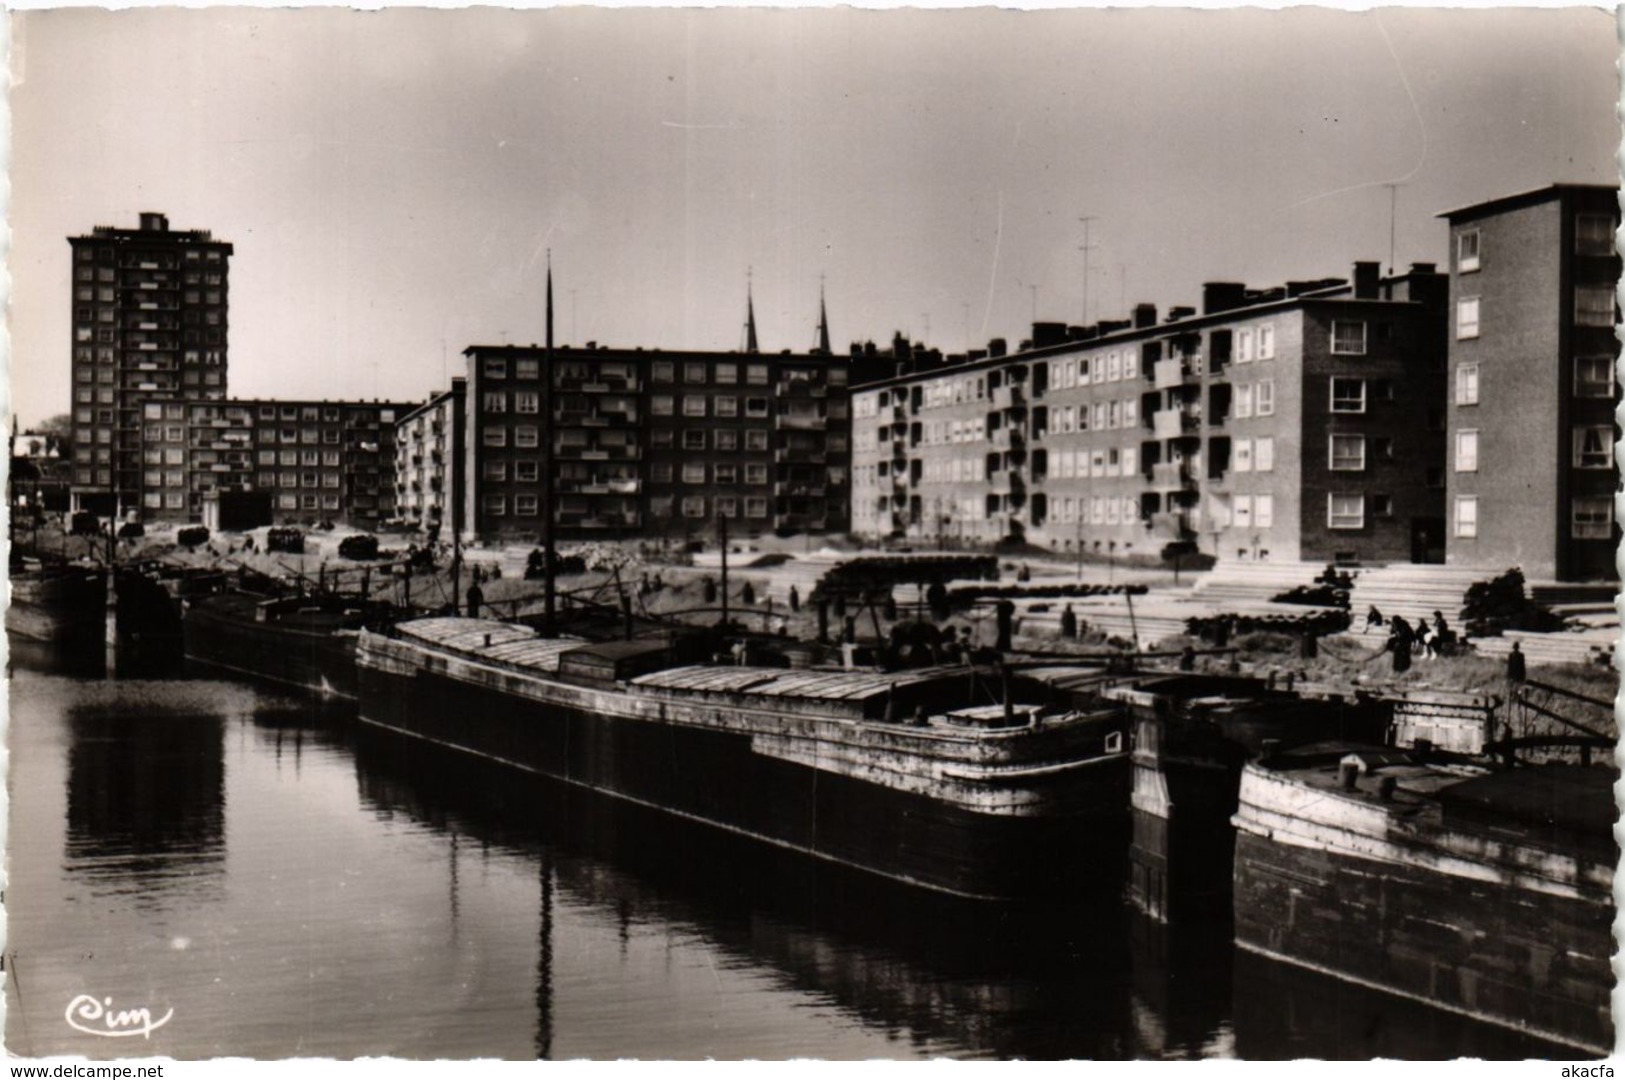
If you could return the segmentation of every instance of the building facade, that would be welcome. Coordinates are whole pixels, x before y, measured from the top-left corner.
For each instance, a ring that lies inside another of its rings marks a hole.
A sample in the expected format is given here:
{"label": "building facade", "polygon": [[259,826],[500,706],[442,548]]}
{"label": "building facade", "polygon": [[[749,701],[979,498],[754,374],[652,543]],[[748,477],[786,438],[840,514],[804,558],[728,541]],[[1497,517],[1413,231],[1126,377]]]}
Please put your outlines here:
{"label": "building facade", "polygon": [[[462,465],[466,529],[476,538],[536,537],[547,509],[558,537],[656,537],[679,540],[709,531],[721,517],[739,534],[847,531],[850,463],[847,359],[824,352],[790,354],[671,352],[601,348],[592,343],[582,348],[557,348],[552,352],[551,385],[544,387],[547,350],[534,346],[473,346],[467,350],[467,428]],[[541,472],[551,467],[552,506],[544,509]]]}
{"label": "building facade", "polygon": [[68,238],[72,249],[72,443],[74,455],[71,494],[75,506],[109,514],[134,512],[142,508],[144,406],[148,403],[223,399],[227,393],[229,260],[234,248],[203,230],[172,231],[163,213],[142,213],[138,228],[95,227],[89,235]]}
{"label": "building facade", "polygon": [[401,415],[395,426],[395,462],[396,510],[404,526],[436,537],[460,533],[463,528],[463,470],[465,426],[466,379],[457,376],[449,389],[430,398],[426,403]]}
{"label": "building facade", "polygon": [[1450,562],[1503,569],[1518,565],[1531,580],[1617,580],[1615,553],[1619,537],[1613,504],[1620,480],[1615,455],[1617,285],[1621,266],[1613,238],[1620,219],[1617,187],[1556,185],[1443,213],[1450,226],[1451,276],[1449,437],[1447,476]]}
{"label": "building facade", "polygon": [[1259,291],[1224,282],[1205,286],[1203,312],[1175,307],[1161,324],[1152,305],[1137,306],[1133,318],[1080,329],[1042,323],[1014,355],[994,342],[986,358],[915,369],[854,391],[854,532],[869,538],[902,537],[947,546],[1022,540],[1065,552],[1156,557],[1170,542],[1186,542],[1226,560],[1442,561],[1446,278],[1427,263],[1385,280],[1374,263],[1359,263],[1352,280],[1328,279]]}

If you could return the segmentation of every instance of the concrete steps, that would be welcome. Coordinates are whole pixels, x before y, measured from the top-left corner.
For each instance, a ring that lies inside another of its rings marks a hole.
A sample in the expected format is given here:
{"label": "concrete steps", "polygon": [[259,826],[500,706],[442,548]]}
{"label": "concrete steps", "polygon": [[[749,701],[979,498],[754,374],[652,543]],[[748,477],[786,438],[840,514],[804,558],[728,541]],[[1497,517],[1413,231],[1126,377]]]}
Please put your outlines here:
{"label": "concrete steps", "polygon": [[1269,602],[1276,596],[1300,586],[1310,586],[1326,567],[1324,563],[1272,562],[1220,562],[1190,589],[1190,595],[1193,600],[1212,605],[1222,605],[1215,610],[1230,610],[1225,605],[1234,602]]}
{"label": "concrete steps", "polygon": [[1366,614],[1374,605],[1386,619],[1399,614],[1414,624],[1417,619],[1425,616],[1431,624],[1434,611],[1441,611],[1452,628],[1459,630],[1462,621],[1466,593],[1472,584],[1496,578],[1505,571],[1476,567],[1454,567],[1436,564],[1398,564],[1361,570],[1354,579],[1350,607],[1351,616],[1357,626],[1363,626]]}
{"label": "concrete steps", "polygon": [[1473,639],[1473,644],[1481,656],[1503,658],[1511,651],[1513,643],[1517,642],[1529,665],[1548,664],[1612,665],[1618,634],[1617,630],[1603,629],[1548,633],[1524,631],[1507,631],[1503,636]]}

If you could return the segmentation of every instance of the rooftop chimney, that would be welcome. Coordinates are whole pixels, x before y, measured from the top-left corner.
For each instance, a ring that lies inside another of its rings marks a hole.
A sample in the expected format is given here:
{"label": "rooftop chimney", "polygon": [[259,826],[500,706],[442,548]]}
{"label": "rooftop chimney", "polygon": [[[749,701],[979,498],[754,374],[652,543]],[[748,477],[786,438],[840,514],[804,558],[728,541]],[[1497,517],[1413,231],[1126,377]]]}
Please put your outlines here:
{"label": "rooftop chimney", "polygon": [[1102,336],[1108,335],[1114,333],[1130,328],[1133,324],[1131,320],[1101,320],[1099,324],[1099,331]]}
{"label": "rooftop chimney", "polygon": [[1380,264],[1376,262],[1359,261],[1354,263],[1353,277],[1354,281],[1354,299],[1377,299],[1380,274]]}
{"label": "rooftop chimney", "polygon": [[168,220],[165,214],[154,212],[142,212],[140,216],[140,231],[168,231]]}
{"label": "rooftop chimney", "polygon": [[1177,306],[1169,309],[1165,321],[1169,323],[1195,316],[1197,310],[1193,307],[1185,306]]}
{"label": "rooftop chimney", "polygon": [[1133,326],[1138,329],[1156,326],[1158,317],[1156,305],[1151,303],[1138,303],[1135,307],[1133,313]]}
{"label": "rooftop chimney", "polygon": [[991,339],[988,344],[987,351],[988,355],[993,358],[1001,358],[1007,355],[1007,340],[1001,337]]}
{"label": "rooftop chimney", "polygon": [[1213,314],[1241,307],[1245,304],[1247,291],[1245,284],[1230,282],[1208,282],[1203,284],[1203,314]]}
{"label": "rooftop chimney", "polygon": [[911,359],[913,350],[910,340],[898,331],[894,336],[892,349],[894,358],[905,361]]}
{"label": "rooftop chimney", "polygon": [[1046,322],[1034,322],[1033,327],[1033,333],[1032,340],[1034,349],[1040,349],[1052,346],[1063,344],[1067,341],[1067,328],[1064,323]]}

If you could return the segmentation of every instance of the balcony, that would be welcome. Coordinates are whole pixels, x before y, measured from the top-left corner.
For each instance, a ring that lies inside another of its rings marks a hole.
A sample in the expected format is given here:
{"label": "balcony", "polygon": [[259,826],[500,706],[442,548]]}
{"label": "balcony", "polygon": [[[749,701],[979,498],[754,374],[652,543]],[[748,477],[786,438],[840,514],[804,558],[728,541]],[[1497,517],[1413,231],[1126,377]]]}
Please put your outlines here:
{"label": "balcony", "polygon": [[1195,412],[1184,409],[1165,409],[1153,413],[1153,433],[1158,440],[1175,439],[1194,436],[1199,426],[1199,418]]}
{"label": "balcony", "polygon": [[1195,487],[1195,478],[1188,463],[1184,462],[1154,463],[1150,469],[1150,486],[1156,490],[1181,490]]}
{"label": "balcony", "polygon": [[795,496],[821,498],[827,496],[827,486],[822,483],[794,482],[782,482],[775,482],[774,491],[775,496]]}
{"label": "balcony", "polygon": [[827,420],[823,416],[811,415],[781,414],[775,417],[775,427],[779,430],[824,430],[827,425]]}
{"label": "balcony", "polygon": [[1186,380],[1192,376],[1192,369],[1181,357],[1156,361],[1153,370],[1155,389],[1167,389],[1183,385]]}

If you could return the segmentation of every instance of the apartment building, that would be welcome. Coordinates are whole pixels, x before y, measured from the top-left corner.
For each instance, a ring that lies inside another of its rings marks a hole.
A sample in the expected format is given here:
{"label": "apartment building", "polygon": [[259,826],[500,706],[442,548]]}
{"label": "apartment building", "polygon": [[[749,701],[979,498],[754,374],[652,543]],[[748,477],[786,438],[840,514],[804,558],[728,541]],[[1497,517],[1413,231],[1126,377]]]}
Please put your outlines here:
{"label": "apartment building", "polygon": [[395,515],[394,424],[404,407],[390,402],[239,400],[146,401],[140,407],[142,446],[137,482],[142,513],[148,520],[201,521],[204,501],[212,492],[268,491],[275,520],[345,523],[368,529]]}
{"label": "apartment building", "polygon": [[1450,230],[1450,376],[1448,464],[1449,562],[1503,569],[1516,565],[1532,580],[1616,580],[1619,535],[1614,510],[1620,475],[1614,455],[1618,310],[1615,293],[1622,265],[1613,240],[1619,223],[1619,188],[1560,184],[1445,212]]}
{"label": "apartment building", "polygon": [[426,403],[399,416],[395,426],[395,466],[396,508],[403,525],[438,537],[446,527],[448,537],[463,530],[463,474],[460,464],[464,458],[466,379],[455,377],[450,388],[431,397]]}
{"label": "apartment building", "polygon": [[87,235],[70,237],[72,274],[72,505],[106,514],[134,512],[143,508],[143,433],[146,403],[222,399],[227,395],[229,261],[234,247],[202,230],[172,230],[164,213],[141,213],[137,229],[97,226]]}
{"label": "apartment building", "polygon": [[[467,428],[462,465],[466,528],[476,537],[537,536],[544,510],[550,510],[557,537],[647,536],[680,539],[712,529],[717,518],[729,518],[738,534],[846,531],[850,465],[847,360],[822,351],[805,354],[720,353],[614,349],[589,344],[552,350],[550,386],[543,386],[548,351],[536,346],[475,346],[468,348]],[[552,507],[542,507],[541,471],[552,463]]]}
{"label": "apartment building", "polygon": [[1356,263],[1353,279],[1322,279],[1258,291],[1227,282],[1206,285],[1203,308],[1174,307],[1161,324],[1152,305],[1138,305],[1132,318],[1081,328],[1036,323],[1033,338],[1011,355],[994,341],[985,357],[921,365],[902,355],[898,375],[854,391],[854,533],[951,544],[1023,540],[1059,551],[1155,557],[1171,542],[1191,542],[1220,558],[1249,560],[1442,561],[1446,278],[1427,263],[1383,280],[1375,263]]}

